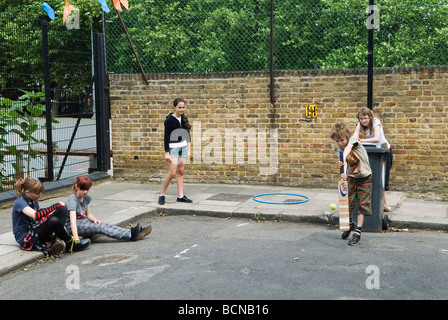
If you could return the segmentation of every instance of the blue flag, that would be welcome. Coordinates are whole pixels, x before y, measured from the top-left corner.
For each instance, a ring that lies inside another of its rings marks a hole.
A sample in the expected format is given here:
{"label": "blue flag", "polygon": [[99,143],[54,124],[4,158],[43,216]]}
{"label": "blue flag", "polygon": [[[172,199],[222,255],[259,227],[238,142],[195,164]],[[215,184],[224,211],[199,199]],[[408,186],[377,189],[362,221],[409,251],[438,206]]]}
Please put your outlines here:
{"label": "blue flag", "polygon": [[44,11],[46,11],[47,14],[51,20],[54,20],[55,18],[55,13],[53,9],[54,8],[51,8],[45,1],[43,4],[42,2],[42,7]]}
{"label": "blue flag", "polygon": [[97,1],[101,4],[102,10],[106,12],[106,13],[110,12],[110,9],[109,9],[107,4],[105,0],[99,0]]}

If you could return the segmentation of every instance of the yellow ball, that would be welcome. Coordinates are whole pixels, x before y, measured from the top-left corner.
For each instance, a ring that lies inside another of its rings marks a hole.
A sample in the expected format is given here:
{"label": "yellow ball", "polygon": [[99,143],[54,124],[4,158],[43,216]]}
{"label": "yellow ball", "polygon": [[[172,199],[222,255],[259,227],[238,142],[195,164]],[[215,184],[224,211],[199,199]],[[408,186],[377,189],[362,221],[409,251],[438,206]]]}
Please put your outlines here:
{"label": "yellow ball", "polygon": [[337,209],[337,205],[335,203],[331,203],[329,207],[330,207],[330,210],[336,210]]}

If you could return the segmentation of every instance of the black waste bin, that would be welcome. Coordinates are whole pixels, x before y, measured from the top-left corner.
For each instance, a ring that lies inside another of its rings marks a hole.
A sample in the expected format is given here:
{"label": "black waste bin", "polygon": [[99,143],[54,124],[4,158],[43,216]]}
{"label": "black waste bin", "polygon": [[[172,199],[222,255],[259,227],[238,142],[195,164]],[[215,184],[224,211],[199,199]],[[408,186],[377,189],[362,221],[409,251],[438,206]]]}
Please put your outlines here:
{"label": "black waste bin", "polygon": [[[377,144],[363,144],[363,145],[367,152],[372,172],[372,187],[371,208],[372,214],[369,216],[366,215],[363,225],[362,230],[367,231],[378,232],[382,230],[387,230],[389,227],[389,221],[388,216],[383,214],[384,206],[385,173],[386,167],[386,153],[389,151],[386,144],[379,145]],[[353,219],[356,223],[357,219],[357,208],[355,204]]]}

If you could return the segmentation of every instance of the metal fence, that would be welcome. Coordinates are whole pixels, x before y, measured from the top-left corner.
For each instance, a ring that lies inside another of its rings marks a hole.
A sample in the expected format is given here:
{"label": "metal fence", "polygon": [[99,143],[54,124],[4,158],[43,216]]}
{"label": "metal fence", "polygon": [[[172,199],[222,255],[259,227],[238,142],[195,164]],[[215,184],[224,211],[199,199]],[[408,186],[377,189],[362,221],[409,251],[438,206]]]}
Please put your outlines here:
{"label": "metal fence", "polygon": [[[337,0],[284,0],[280,1],[260,0],[186,0],[182,1],[162,0],[131,1],[129,10],[121,13],[122,19],[145,73],[254,71],[270,69],[270,52],[272,43],[274,69],[281,70],[367,68],[368,42],[368,29],[374,27],[374,67],[395,67],[425,65],[448,65],[448,1],[444,0],[378,0],[374,2],[375,7],[368,7],[374,1],[360,0],[341,1]],[[106,23],[107,37],[108,71],[116,73],[139,73],[140,70],[120,20],[115,13],[107,15]]]}
{"label": "metal fence", "polygon": [[[70,30],[58,23],[29,18],[25,12],[19,13],[0,13],[0,98],[1,122],[8,125],[2,126],[0,133],[1,179],[0,192],[13,188],[14,178],[21,175],[41,178],[43,181],[48,175],[48,128],[50,128],[52,144],[51,153],[54,166],[54,175],[59,179],[88,173],[92,160],[88,150],[96,150],[96,127],[93,96],[89,96],[88,91],[92,76],[91,28],[82,28]],[[66,157],[65,153],[72,137],[77,119],[81,119],[77,133],[72,143],[70,155]],[[20,106],[17,115],[10,111],[13,105]],[[43,112],[32,114],[37,108],[42,108]],[[48,120],[48,113],[55,121],[51,124]],[[23,133],[30,133],[30,139],[24,138]],[[31,100],[25,97],[32,95]],[[11,119],[15,114],[17,119]]]}

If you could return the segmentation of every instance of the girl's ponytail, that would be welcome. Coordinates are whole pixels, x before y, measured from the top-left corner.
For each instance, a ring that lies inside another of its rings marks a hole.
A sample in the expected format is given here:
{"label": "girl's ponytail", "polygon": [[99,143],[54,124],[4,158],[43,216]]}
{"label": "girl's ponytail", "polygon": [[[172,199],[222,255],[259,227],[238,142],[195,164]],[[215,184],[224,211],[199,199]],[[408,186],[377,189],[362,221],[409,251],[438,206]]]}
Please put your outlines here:
{"label": "girl's ponytail", "polygon": [[15,186],[17,197],[21,196],[23,191],[23,187],[25,180],[22,178],[18,178],[16,181],[16,186]]}
{"label": "girl's ponytail", "polygon": [[22,195],[25,191],[38,194],[44,191],[44,187],[42,183],[39,179],[35,178],[27,177],[26,179],[20,178],[16,180],[16,192],[18,197]]}

